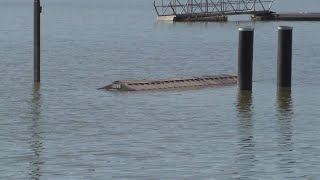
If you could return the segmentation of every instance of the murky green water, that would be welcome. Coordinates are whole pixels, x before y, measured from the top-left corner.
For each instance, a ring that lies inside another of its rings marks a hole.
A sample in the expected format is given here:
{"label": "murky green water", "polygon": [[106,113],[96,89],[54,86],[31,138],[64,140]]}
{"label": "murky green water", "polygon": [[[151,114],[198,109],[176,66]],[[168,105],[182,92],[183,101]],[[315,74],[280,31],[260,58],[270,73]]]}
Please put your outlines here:
{"label": "murky green water", "polygon": [[[318,179],[320,175],[318,171],[320,163],[320,126],[319,97],[320,59],[319,22],[262,22],[234,21],[227,23],[178,23],[156,22],[151,0],[128,1],[104,0],[79,1],[63,0],[43,1],[42,28],[42,81],[40,85],[33,86],[33,2],[22,0],[3,0],[0,4],[0,79],[0,179],[220,179]],[[255,28],[254,81],[252,94],[238,94],[236,86],[183,91],[120,93],[95,90],[115,80],[132,79],[157,78],[226,73],[236,73],[238,34],[237,30],[239,26],[251,26]],[[280,24],[294,26],[293,79],[292,92],[283,91],[276,92],[276,62],[277,28]],[[275,10],[292,11],[319,11],[317,0],[301,1],[278,0],[275,4]]]}

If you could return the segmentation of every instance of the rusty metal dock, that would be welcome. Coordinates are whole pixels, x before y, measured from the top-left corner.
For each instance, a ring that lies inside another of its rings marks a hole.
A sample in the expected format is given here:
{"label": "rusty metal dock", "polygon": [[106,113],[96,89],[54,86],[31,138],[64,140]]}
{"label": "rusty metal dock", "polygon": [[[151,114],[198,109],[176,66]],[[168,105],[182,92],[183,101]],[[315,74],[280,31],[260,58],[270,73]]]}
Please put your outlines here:
{"label": "rusty metal dock", "polygon": [[231,75],[221,74],[223,75],[216,75],[193,77],[170,78],[166,79],[154,80],[137,80],[119,81],[115,81],[111,84],[98,89],[113,91],[135,91],[158,90],[164,90],[183,89],[198,88],[203,87],[228,85],[237,84],[237,76]]}

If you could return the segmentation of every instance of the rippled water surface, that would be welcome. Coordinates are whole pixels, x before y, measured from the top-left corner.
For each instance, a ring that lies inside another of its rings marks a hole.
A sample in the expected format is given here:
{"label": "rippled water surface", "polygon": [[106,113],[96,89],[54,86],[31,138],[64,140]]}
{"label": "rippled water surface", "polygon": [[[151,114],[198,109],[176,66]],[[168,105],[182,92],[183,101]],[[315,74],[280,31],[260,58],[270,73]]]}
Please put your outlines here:
{"label": "rippled water surface", "polygon": [[[42,28],[42,79],[40,85],[33,85],[33,2],[24,0],[1,0],[0,5],[0,98],[0,179],[191,179],[319,179],[320,153],[320,101],[319,97],[320,59],[319,22],[252,22],[236,18],[227,23],[180,23],[158,22],[150,0],[76,0],[57,0],[43,1]],[[238,36],[238,26],[251,26],[255,28],[254,81],[252,94],[238,94],[236,86],[183,91],[119,93],[100,91],[96,89],[116,80],[172,77],[227,73],[236,73]],[[289,25],[294,27],[293,61],[293,90],[276,91],[276,63],[277,29],[278,25]],[[278,0],[274,5],[274,10],[289,11],[320,11],[318,1]]]}

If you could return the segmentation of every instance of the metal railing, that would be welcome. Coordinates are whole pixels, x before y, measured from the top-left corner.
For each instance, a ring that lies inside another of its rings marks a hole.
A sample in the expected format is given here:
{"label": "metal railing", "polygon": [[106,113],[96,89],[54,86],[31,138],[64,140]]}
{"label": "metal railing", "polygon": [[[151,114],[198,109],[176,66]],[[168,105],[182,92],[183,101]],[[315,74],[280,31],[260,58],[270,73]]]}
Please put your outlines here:
{"label": "metal railing", "polygon": [[158,16],[179,15],[201,15],[205,16],[216,15],[227,15],[248,14],[252,14],[264,12],[269,12],[273,4],[274,0],[154,0],[154,7],[158,15]]}

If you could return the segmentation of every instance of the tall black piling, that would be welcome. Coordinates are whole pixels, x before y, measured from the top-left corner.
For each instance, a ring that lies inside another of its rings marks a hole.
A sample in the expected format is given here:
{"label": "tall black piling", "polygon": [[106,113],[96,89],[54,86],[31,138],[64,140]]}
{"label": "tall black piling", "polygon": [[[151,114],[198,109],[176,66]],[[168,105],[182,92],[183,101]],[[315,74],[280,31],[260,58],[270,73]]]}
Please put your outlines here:
{"label": "tall black piling", "polygon": [[34,82],[40,82],[40,19],[41,9],[40,0],[34,0]]}
{"label": "tall black piling", "polygon": [[245,28],[239,28],[239,39],[238,60],[238,89],[241,91],[252,91],[252,77],[253,57],[253,49],[254,29],[252,28],[249,27]]}
{"label": "tall black piling", "polygon": [[291,87],[292,69],[292,27],[284,26],[279,26],[278,29],[278,46],[277,67],[277,72],[278,76],[277,79],[277,83],[278,87],[284,87],[289,88]]}

